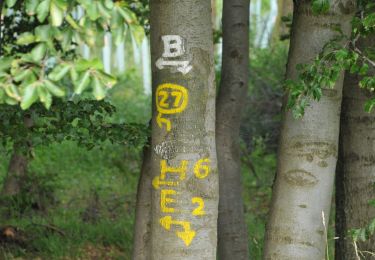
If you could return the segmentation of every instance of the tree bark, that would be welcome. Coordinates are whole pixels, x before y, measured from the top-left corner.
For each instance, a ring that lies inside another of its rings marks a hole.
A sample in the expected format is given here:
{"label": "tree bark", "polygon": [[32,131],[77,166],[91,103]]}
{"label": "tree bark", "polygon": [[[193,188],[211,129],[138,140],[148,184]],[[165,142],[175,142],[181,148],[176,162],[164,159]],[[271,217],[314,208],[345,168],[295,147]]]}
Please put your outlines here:
{"label": "tree bark", "polygon": [[144,149],[143,160],[137,192],[136,212],[135,219],[133,245],[133,251],[132,260],[146,260],[150,259],[150,248],[151,226],[151,185],[152,181],[151,170],[151,150],[148,143]]}
{"label": "tree bark", "polygon": [[7,175],[5,179],[1,195],[8,196],[13,196],[19,194],[21,190],[22,186],[22,180],[26,177],[28,164],[28,160],[27,156],[20,152],[16,146],[14,146],[13,154],[12,154],[9,165]]}
{"label": "tree bark", "polygon": [[[348,237],[348,233],[351,229],[358,228],[365,228],[375,217],[375,208],[368,203],[375,198],[375,192],[374,188],[375,178],[375,161],[373,144],[375,140],[374,125],[375,117],[374,113],[367,113],[364,109],[364,104],[373,95],[368,91],[359,88],[360,76],[346,73],[344,86],[341,121],[340,150],[341,153],[339,158],[341,167],[338,168],[336,182],[336,235],[340,238],[336,240],[336,259],[356,259],[356,254],[352,239]],[[358,255],[360,251],[375,252],[375,236],[372,236],[367,242],[358,242]],[[375,37],[372,36],[365,39],[360,39],[357,47],[362,50],[373,47],[375,43]],[[363,259],[371,259],[371,255],[363,252]],[[371,73],[374,75],[374,69]]]}
{"label": "tree bark", "polygon": [[152,70],[153,76],[153,102],[151,173],[153,177],[152,184],[151,259],[175,260],[180,259],[216,259],[218,200],[218,181],[215,139],[215,79],[211,15],[211,0],[189,0],[171,1],[151,0],[150,6]]}
{"label": "tree bark", "polygon": [[[274,185],[273,196],[267,228],[264,259],[288,260],[293,259],[325,259],[327,239],[327,231],[334,180],[334,175],[337,159],[338,140],[343,78],[343,73],[332,89],[324,89],[322,99],[318,102],[311,102],[302,119],[294,119],[290,111],[284,113],[279,147],[277,176]],[[311,1],[300,1],[296,2],[293,19],[291,42],[287,68],[287,78],[296,79],[297,75],[296,64],[309,62],[321,51],[325,43],[337,35],[333,25],[340,25],[343,32],[349,37],[351,30],[351,22],[354,10],[351,0],[331,1],[331,8],[327,14],[313,15],[311,8]]]}
{"label": "tree bark", "polygon": [[223,13],[223,50],[221,84],[218,96],[217,105],[216,137],[218,158],[220,195],[219,204],[218,235],[218,252],[220,260],[238,259],[249,260],[247,228],[244,217],[242,193],[240,154],[239,140],[240,132],[241,113],[248,89],[249,47],[249,0],[224,0]]}

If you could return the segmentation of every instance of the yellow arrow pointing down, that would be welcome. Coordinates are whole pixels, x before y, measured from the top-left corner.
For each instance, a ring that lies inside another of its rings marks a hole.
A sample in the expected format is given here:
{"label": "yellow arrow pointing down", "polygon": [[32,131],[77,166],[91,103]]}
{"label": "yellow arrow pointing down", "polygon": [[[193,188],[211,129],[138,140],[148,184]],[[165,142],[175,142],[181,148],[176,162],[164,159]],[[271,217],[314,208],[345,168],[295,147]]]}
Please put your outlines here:
{"label": "yellow arrow pointing down", "polygon": [[184,230],[183,232],[179,231],[176,231],[176,235],[181,239],[183,240],[186,246],[189,246],[191,243],[196,234],[197,233],[193,230],[191,230],[190,222],[184,221],[180,221],[174,220],[173,221],[171,216],[166,216],[160,219],[160,223],[166,230],[170,231],[171,227],[171,225],[177,225],[182,226]]}

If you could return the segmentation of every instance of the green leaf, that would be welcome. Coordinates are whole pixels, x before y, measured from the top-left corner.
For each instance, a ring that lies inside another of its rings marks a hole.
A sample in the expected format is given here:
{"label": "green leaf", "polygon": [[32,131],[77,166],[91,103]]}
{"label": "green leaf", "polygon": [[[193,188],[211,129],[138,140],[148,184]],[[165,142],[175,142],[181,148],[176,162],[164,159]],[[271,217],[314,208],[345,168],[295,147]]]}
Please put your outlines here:
{"label": "green leaf", "polygon": [[18,45],[28,45],[34,42],[35,42],[35,37],[32,33],[28,32],[24,32],[26,33],[23,33],[18,37],[17,42]]}
{"label": "green leaf", "polygon": [[71,67],[69,64],[59,64],[61,65],[56,66],[48,76],[49,78],[50,79],[54,81],[58,81],[62,79],[69,71]]}
{"label": "green leaf", "polygon": [[25,88],[23,92],[23,94],[21,102],[21,108],[24,110],[28,109],[33,103],[37,101],[38,97],[37,89],[38,85],[35,81],[34,83],[27,86]]}
{"label": "green leaf", "polygon": [[31,16],[35,15],[36,13],[37,8],[39,4],[39,0],[26,0],[26,13]]}
{"label": "green leaf", "polygon": [[44,57],[46,53],[46,49],[47,49],[45,44],[44,43],[40,43],[36,47],[35,46],[31,52],[31,56],[34,61],[36,62],[40,62]]}
{"label": "green leaf", "polygon": [[312,9],[313,13],[317,15],[318,14],[323,14],[328,12],[330,8],[330,5],[329,0],[313,0],[311,4],[312,4]]}
{"label": "green leaf", "polygon": [[45,83],[45,87],[47,88],[49,92],[53,94],[54,96],[61,97],[65,96],[65,91],[61,88],[63,87],[58,86],[54,83],[48,80],[45,80],[44,83]]}
{"label": "green leaf", "polygon": [[106,92],[103,85],[99,80],[99,79],[95,77],[93,81],[93,93],[95,97],[97,100],[101,100],[105,98],[106,94]]}
{"label": "green leaf", "polygon": [[83,59],[81,59],[76,62],[75,67],[78,72],[87,71],[85,70],[92,69],[101,70],[103,69],[103,65],[101,61],[102,60],[96,59],[89,60]]}
{"label": "green leaf", "polygon": [[45,86],[43,85],[41,85],[37,87],[37,90],[38,96],[41,102],[43,103],[47,110],[48,109],[49,109],[52,103],[52,96]]}
{"label": "green leaf", "polygon": [[38,6],[36,11],[37,13],[37,17],[40,23],[44,22],[49,13],[50,9],[50,0],[43,0]]}
{"label": "green leaf", "polygon": [[145,35],[143,27],[139,25],[133,24],[134,25],[130,25],[130,29],[132,37],[133,37],[138,45],[141,45]]}
{"label": "green leaf", "polygon": [[62,23],[64,18],[64,10],[60,9],[56,4],[55,1],[52,1],[50,7],[50,12],[52,23],[52,25],[56,27],[61,26]]}
{"label": "green leaf", "polygon": [[6,3],[9,8],[11,8],[16,4],[17,0],[6,0]]}
{"label": "green leaf", "polygon": [[369,113],[371,112],[375,105],[375,99],[374,99],[367,101],[365,104],[365,111]]}
{"label": "green leaf", "polygon": [[78,83],[75,87],[74,93],[79,95],[89,86],[90,80],[90,71],[86,71],[80,79]]}
{"label": "green leaf", "polygon": [[136,15],[130,10],[127,8],[126,7],[122,8],[118,7],[117,9],[120,14],[124,19],[127,24],[132,24],[137,21]]}
{"label": "green leaf", "polygon": [[19,82],[23,81],[26,78],[32,74],[32,70],[30,69],[25,69],[23,70],[19,73],[18,73],[13,77],[14,81]]}
{"label": "green leaf", "polygon": [[44,25],[36,27],[35,32],[35,41],[44,42],[48,42],[52,40],[52,37],[53,27],[52,27],[49,25]]}

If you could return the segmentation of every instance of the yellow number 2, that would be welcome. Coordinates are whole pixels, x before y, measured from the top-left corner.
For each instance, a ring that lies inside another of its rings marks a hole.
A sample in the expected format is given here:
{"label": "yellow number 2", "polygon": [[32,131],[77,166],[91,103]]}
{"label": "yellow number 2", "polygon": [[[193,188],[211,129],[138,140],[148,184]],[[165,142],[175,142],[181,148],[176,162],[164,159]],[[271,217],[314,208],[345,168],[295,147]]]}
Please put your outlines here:
{"label": "yellow number 2", "polygon": [[197,216],[202,216],[206,214],[205,210],[204,209],[204,200],[200,197],[193,197],[192,199],[192,203],[194,204],[198,204],[197,208],[194,209],[192,213],[192,215]]}

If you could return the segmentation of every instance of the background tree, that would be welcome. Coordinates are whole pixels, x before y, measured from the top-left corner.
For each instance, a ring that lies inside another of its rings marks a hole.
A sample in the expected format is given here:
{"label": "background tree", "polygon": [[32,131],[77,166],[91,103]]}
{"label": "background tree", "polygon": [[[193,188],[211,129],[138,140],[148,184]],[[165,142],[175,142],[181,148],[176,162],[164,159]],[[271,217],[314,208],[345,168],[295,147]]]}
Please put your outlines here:
{"label": "background tree", "polygon": [[250,1],[246,0],[232,1],[225,0],[223,7],[223,42],[222,65],[221,81],[217,101],[216,138],[218,161],[220,194],[219,205],[218,232],[218,253],[220,259],[249,259],[247,230],[245,222],[242,195],[240,148],[240,127],[242,111],[248,90],[249,50],[249,7]]}
{"label": "background tree", "polygon": [[[331,83],[327,82],[321,82],[323,94],[319,103],[311,102],[302,119],[296,120],[290,112],[285,112],[283,120],[278,157],[278,171],[273,191],[273,197],[267,231],[265,247],[265,259],[324,259],[326,254],[327,229],[334,178],[337,156],[339,121],[343,75],[339,69],[337,79]],[[314,59],[323,49],[324,45],[333,39],[342,36],[331,24],[339,24],[345,39],[349,39],[354,8],[352,1],[334,1],[327,5],[319,5],[320,1],[297,1],[295,5],[292,28],[291,41],[287,70],[287,79],[297,79],[298,75],[297,64],[305,63]],[[341,40],[341,44],[345,45],[349,40]],[[316,14],[324,10],[325,14]],[[329,88],[330,84],[334,87]]]}

